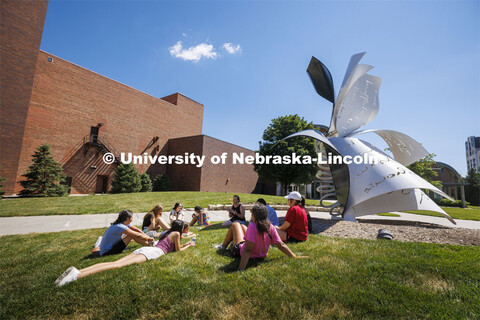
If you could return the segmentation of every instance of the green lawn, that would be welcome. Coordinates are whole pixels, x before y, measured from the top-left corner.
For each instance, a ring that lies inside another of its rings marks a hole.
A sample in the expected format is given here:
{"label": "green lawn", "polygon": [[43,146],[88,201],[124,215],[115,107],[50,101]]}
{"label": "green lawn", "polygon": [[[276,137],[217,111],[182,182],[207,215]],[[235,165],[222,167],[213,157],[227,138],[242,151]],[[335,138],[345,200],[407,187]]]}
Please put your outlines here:
{"label": "green lawn", "polygon": [[[100,196],[91,195],[87,196],[78,196],[43,198],[27,198],[3,200],[0,201],[0,217],[17,216],[48,215],[80,214],[101,213],[117,213],[124,209],[128,209],[134,212],[146,212],[159,203],[163,205],[165,209],[170,210],[176,202],[181,202],[186,208],[198,205],[205,207],[211,204],[232,204],[233,193],[189,192],[149,192],[147,193],[115,194],[111,194]],[[259,197],[263,197],[268,204],[287,204],[286,199],[282,197],[252,194],[239,194],[242,203],[254,203]],[[319,204],[318,200],[307,200],[307,204]]]}
{"label": "green lawn", "polygon": [[216,252],[211,245],[221,243],[226,230],[218,225],[198,231],[197,247],[164,256],[157,260],[101,273],[58,288],[54,286],[54,281],[68,266],[85,267],[99,262],[112,261],[131,252],[136,246],[124,254],[113,257],[85,259],[97,237],[105,229],[19,236],[1,236],[0,258],[0,319],[210,319],[214,318],[237,319],[349,319],[372,318],[395,319],[478,319],[480,315],[480,248],[420,243],[404,243],[393,241],[342,239],[312,235],[306,243],[289,245],[296,254],[310,255],[309,259],[290,259],[276,249],[271,249],[268,257],[264,262],[250,267],[244,272],[235,272],[240,261]]}
{"label": "green lawn", "polygon": [[380,213],[376,215],[381,216],[397,217],[400,217],[400,215],[398,214],[386,212],[387,213]]}
{"label": "green lawn", "polygon": [[[450,207],[442,207],[443,210],[453,218],[455,219],[480,221],[480,207],[471,206],[465,209],[464,208]],[[428,211],[407,211],[405,212],[423,215],[435,216],[439,217],[443,217],[442,215],[436,212]]]}

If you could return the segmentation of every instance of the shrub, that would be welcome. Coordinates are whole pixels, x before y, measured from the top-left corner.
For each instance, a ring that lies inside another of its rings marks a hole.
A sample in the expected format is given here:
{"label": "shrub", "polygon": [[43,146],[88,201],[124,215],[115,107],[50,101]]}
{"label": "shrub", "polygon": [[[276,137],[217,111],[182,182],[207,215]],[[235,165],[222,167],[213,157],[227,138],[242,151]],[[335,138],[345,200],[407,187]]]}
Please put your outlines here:
{"label": "shrub", "polygon": [[43,197],[52,196],[62,196],[66,194],[67,186],[60,184],[65,182],[66,177],[60,164],[54,160],[50,153],[50,147],[47,143],[43,145],[39,146],[32,156],[32,165],[30,165],[26,173],[21,175],[27,179],[19,182],[24,189],[20,193],[21,195],[28,196],[39,196]]}
{"label": "shrub", "polygon": [[[462,204],[461,200],[450,201],[449,199],[443,198],[440,200],[435,201],[439,206],[452,207],[457,207],[462,208]],[[464,203],[468,206],[470,204],[467,202]]]}
{"label": "shrub", "polygon": [[139,192],[142,188],[141,180],[139,175],[135,167],[131,164],[124,164],[122,163],[117,166],[113,175],[111,186],[111,193],[128,193]]}
{"label": "shrub", "polygon": [[141,188],[140,192],[151,192],[152,190],[152,182],[149,175],[146,173],[144,173],[140,175],[141,184]]}
{"label": "shrub", "polygon": [[167,175],[163,174],[160,174],[156,176],[153,182],[153,191],[170,191],[171,189],[171,185],[170,180]]}

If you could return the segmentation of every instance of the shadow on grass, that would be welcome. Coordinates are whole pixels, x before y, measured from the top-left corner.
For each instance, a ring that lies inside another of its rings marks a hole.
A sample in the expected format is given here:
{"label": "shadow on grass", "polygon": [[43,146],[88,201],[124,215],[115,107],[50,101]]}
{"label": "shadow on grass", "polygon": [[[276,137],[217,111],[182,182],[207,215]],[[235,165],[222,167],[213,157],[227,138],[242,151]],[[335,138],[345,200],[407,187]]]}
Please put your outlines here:
{"label": "shadow on grass", "polygon": [[[227,256],[232,258],[233,260],[229,263],[226,265],[219,268],[220,271],[226,273],[232,273],[237,271],[240,264],[240,262],[241,258],[237,258],[232,256],[231,250],[227,249],[221,249],[217,251],[217,254]],[[246,268],[252,268],[256,267],[261,264],[270,262],[270,259],[266,258],[256,258],[252,259],[249,259],[249,261]]]}
{"label": "shadow on grass", "polygon": [[90,254],[85,256],[80,260],[84,261],[82,260],[87,260],[94,259],[99,257],[101,256],[97,253],[98,254],[90,253]]}
{"label": "shadow on grass", "polygon": [[201,229],[194,229],[190,231],[194,231],[203,232],[206,231],[210,231],[222,229],[227,229],[231,226],[223,226],[221,221],[217,223],[213,223],[209,226],[206,226]]}

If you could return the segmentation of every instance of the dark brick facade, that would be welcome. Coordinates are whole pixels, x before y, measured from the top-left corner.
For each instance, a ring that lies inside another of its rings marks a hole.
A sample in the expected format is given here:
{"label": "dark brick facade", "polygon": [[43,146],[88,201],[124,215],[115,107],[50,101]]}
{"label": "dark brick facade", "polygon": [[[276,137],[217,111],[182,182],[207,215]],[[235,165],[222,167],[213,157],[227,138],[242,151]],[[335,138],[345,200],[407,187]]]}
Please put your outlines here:
{"label": "dark brick facade", "polygon": [[[205,160],[203,165],[200,169],[193,165],[169,165],[167,169],[167,173],[172,182],[172,186],[174,190],[215,192],[252,193],[255,189],[257,183],[258,177],[257,173],[253,170],[253,165],[245,164],[232,164],[232,153],[243,153],[246,155],[254,155],[253,151],[204,135],[179,138],[170,140],[168,146],[168,153],[171,155],[182,155],[186,153],[194,153],[197,155],[205,155]],[[225,152],[227,153],[227,158],[224,164],[212,164],[210,160],[212,156],[219,156]]]}
{"label": "dark brick facade", "polygon": [[48,0],[26,0],[22,1],[12,0],[2,0],[0,8],[1,12],[0,49],[1,62],[0,69],[0,82],[1,86],[0,97],[0,158],[1,167],[0,176],[7,179],[2,183],[7,193],[12,193],[17,179],[18,165],[21,152],[31,93],[35,72],[35,67],[40,46]]}

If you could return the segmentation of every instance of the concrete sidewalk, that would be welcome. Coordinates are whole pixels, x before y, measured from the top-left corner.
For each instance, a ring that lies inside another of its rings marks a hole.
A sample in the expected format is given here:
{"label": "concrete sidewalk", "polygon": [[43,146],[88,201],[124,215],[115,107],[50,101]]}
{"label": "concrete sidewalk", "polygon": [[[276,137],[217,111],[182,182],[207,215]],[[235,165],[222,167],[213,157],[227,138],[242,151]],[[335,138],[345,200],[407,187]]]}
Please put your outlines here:
{"label": "concrete sidewalk", "polygon": [[[116,212],[111,214],[66,215],[15,217],[0,218],[0,236],[20,234],[41,233],[65,231],[96,228],[106,228],[118,217]],[[434,224],[455,228],[480,229],[480,221],[462,220],[455,220],[457,223],[456,227],[445,218],[419,215],[399,212],[394,212],[401,217],[393,217],[372,215],[359,217],[359,221],[371,220],[382,221],[386,223],[394,221],[415,221]],[[228,219],[228,212],[224,210],[215,211],[211,210],[209,214],[211,221],[224,221]],[[326,212],[311,212],[312,218],[331,220],[331,216]],[[141,225],[143,220],[144,213],[134,213],[134,225]],[[280,218],[285,217],[286,211],[278,210],[276,215]],[[192,212],[186,210],[185,220],[190,221]],[[246,216],[248,221],[250,218],[250,213],[247,209]],[[166,213],[164,220],[168,219],[168,213]]]}

